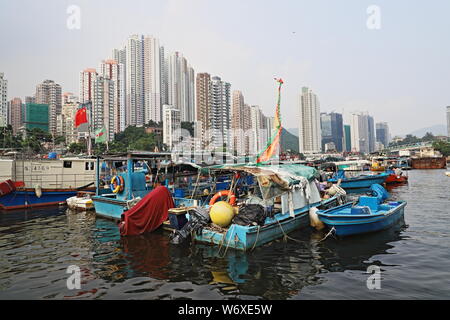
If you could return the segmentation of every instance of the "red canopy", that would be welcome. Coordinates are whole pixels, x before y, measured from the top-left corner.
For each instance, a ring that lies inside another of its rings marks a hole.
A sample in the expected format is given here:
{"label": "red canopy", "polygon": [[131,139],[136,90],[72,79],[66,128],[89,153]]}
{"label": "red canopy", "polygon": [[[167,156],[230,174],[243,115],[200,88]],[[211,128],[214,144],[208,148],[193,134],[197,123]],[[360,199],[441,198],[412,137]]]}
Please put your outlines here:
{"label": "red canopy", "polygon": [[122,214],[120,225],[119,224],[121,236],[132,235],[138,235],[146,232],[150,232],[158,228],[162,223],[168,219],[168,210],[174,207],[174,201],[167,187],[159,186],[149,193],[132,208]]}

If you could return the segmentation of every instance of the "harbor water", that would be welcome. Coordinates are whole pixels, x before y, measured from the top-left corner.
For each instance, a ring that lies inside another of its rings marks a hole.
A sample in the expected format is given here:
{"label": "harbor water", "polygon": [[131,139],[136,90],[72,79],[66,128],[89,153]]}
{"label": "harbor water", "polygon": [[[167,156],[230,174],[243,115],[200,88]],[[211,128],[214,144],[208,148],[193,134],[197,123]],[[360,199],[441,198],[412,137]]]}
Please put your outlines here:
{"label": "harbor water", "polygon": [[[290,239],[276,241],[246,253],[199,244],[176,246],[169,243],[167,233],[161,230],[141,236],[120,237],[117,225],[111,221],[95,217],[94,213],[76,213],[64,208],[58,208],[0,213],[0,299],[246,299],[450,299],[450,178],[445,175],[445,170],[414,170],[408,172],[410,183],[390,188],[391,198],[408,201],[403,221],[390,229],[377,233],[340,239],[330,236],[323,241],[325,234],[303,229],[289,234]],[[81,269],[81,288],[69,290],[67,286],[68,267],[75,265]],[[369,266],[378,266],[380,271],[379,289],[368,289]]]}

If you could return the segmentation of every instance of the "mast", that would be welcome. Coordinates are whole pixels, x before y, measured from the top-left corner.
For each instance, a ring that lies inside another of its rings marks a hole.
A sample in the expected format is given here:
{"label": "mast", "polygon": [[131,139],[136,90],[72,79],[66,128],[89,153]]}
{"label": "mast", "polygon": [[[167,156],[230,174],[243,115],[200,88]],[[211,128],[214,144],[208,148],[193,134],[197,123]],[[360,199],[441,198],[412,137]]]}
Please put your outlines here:
{"label": "mast", "polygon": [[91,101],[88,101],[87,106],[88,104],[88,135],[87,146],[88,156],[91,156],[92,154],[92,144],[91,135],[91,131],[92,107]]}

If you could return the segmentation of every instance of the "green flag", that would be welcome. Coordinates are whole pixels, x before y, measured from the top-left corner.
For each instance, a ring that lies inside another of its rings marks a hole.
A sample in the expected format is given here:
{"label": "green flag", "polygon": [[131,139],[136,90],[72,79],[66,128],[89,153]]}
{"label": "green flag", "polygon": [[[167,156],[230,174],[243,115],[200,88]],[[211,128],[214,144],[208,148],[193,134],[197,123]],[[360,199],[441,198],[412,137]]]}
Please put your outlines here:
{"label": "green flag", "polygon": [[105,143],[107,139],[106,138],[106,131],[105,127],[103,127],[95,131],[95,143]]}

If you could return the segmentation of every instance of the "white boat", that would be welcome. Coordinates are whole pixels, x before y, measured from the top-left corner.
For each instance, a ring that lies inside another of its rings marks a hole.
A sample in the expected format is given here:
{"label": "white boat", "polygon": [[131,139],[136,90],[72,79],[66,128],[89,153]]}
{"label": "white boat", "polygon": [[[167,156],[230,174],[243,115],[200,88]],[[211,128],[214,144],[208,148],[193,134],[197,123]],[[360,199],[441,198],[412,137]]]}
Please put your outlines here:
{"label": "white boat", "polygon": [[449,171],[445,173],[446,175],[450,177],[450,171]]}
{"label": "white boat", "polygon": [[71,197],[66,200],[68,207],[73,210],[77,210],[86,211],[94,209],[94,205],[91,196],[96,194],[93,192],[80,192],[75,196]]}

